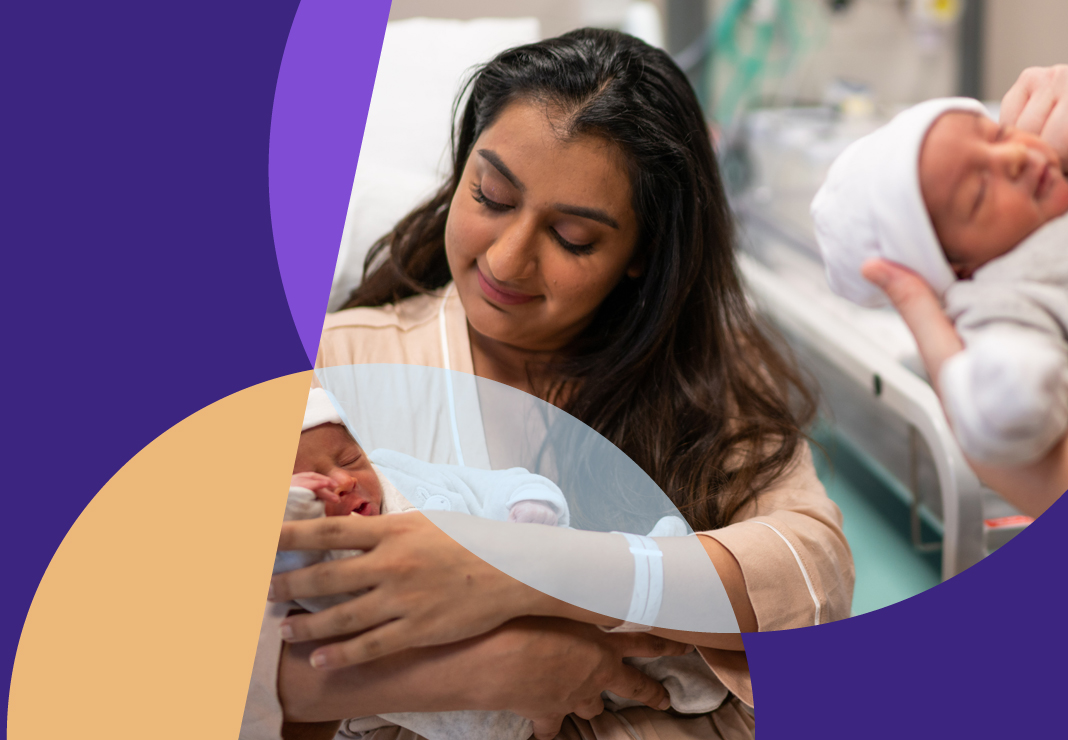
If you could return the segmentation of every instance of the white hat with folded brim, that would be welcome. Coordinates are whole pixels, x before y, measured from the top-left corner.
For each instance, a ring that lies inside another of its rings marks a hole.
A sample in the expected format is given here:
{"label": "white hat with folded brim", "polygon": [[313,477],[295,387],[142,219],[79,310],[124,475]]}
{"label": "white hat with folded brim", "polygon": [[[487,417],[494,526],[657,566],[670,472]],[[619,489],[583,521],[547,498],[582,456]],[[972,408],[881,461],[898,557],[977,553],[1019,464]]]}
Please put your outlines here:
{"label": "white hat with folded brim", "polygon": [[825,181],[810,205],[816,236],[825,264],[829,285],[834,292],[860,305],[873,307],[887,304],[884,294],[861,276],[860,266],[871,258],[884,258],[908,267],[925,279],[940,297],[956,279],[938,240],[922,196],[919,178],[919,156],[926,134],[940,116],[951,111],[965,111],[989,116],[985,107],[977,100],[966,98],[943,98],[924,102],[905,110],[879,129],[851,144],[832,164]]}
{"label": "white hat with folded brim", "polygon": [[326,390],[322,388],[314,388],[310,390],[302,427],[302,431],[326,424],[346,425]]}

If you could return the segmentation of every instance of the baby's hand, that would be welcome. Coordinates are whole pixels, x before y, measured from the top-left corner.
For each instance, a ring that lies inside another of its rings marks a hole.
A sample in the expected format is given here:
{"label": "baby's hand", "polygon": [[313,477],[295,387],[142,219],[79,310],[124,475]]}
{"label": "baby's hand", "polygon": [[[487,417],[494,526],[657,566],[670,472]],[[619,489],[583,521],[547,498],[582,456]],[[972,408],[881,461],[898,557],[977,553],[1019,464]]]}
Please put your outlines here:
{"label": "baby's hand", "polygon": [[304,472],[293,474],[290,487],[299,487],[313,491],[317,499],[325,502],[334,503],[340,502],[340,496],[336,493],[337,483],[329,477],[315,472]]}
{"label": "baby's hand", "polygon": [[508,521],[518,523],[534,523],[555,526],[558,521],[558,515],[554,508],[546,503],[538,501],[520,501],[510,509]]}

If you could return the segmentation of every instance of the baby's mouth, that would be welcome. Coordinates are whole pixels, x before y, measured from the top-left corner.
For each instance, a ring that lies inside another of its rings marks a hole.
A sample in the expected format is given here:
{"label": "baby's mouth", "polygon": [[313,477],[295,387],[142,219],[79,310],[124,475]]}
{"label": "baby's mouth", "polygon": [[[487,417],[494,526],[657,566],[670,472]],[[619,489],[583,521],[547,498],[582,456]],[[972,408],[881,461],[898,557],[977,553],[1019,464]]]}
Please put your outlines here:
{"label": "baby's mouth", "polygon": [[327,504],[327,516],[347,516],[354,513],[363,516],[375,516],[379,514],[378,505],[373,502],[369,501],[355,491],[351,491],[341,495],[339,504]]}
{"label": "baby's mouth", "polygon": [[378,514],[378,507],[371,502],[363,501],[350,513],[352,513],[363,516],[374,516]]}

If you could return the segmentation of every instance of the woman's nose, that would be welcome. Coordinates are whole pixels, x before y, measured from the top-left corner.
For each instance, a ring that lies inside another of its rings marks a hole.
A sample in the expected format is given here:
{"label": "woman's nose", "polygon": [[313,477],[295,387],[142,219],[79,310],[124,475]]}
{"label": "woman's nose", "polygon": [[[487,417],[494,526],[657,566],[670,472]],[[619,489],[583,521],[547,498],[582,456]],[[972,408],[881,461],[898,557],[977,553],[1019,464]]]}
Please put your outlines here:
{"label": "woman's nose", "polygon": [[536,258],[535,254],[537,231],[533,223],[523,219],[513,223],[497,238],[485,254],[492,277],[498,280],[507,282],[529,277],[534,269]]}

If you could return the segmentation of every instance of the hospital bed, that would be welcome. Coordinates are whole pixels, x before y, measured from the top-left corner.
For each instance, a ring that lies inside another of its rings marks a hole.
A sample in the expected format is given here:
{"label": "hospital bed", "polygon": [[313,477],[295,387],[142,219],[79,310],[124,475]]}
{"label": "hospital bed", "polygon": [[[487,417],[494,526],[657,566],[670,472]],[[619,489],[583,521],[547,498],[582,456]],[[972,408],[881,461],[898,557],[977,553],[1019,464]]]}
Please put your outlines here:
{"label": "hospital bed", "polygon": [[[966,464],[919,359],[914,340],[893,309],[864,309],[836,296],[828,288],[807,208],[834,157],[851,141],[878,125],[877,119],[842,120],[826,109],[759,110],[749,114],[735,144],[733,166],[741,170],[742,189],[731,198],[740,223],[740,265],[754,304],[784,335],[805,370],[819,382],[822,414],[834,429],[836,440],[860,457],[909,509],[912,544],[919,551],[941,550],[943,580],[969,567],[1012,537],[1031,522],[981,483]],[[925,542],[923,532],[932,530],[937,536]]]}

